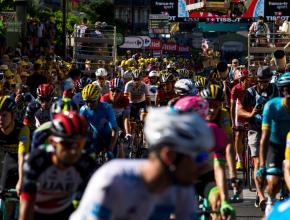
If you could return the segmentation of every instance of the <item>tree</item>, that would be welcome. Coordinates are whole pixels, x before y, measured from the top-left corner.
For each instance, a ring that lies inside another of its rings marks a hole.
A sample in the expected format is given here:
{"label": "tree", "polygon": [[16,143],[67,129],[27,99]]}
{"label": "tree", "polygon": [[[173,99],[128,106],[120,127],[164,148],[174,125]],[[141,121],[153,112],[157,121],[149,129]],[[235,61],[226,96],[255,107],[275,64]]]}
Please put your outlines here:
{"label": "tree", "polygon": [[80,11],[82,11],[87,15],[89,20],[93,22],[97,21],[106,22],[109,24],[113,24],[114,20],[114,6],[112,2],[108,0],[90,0],[88,4],[83,4],[79,6]]}

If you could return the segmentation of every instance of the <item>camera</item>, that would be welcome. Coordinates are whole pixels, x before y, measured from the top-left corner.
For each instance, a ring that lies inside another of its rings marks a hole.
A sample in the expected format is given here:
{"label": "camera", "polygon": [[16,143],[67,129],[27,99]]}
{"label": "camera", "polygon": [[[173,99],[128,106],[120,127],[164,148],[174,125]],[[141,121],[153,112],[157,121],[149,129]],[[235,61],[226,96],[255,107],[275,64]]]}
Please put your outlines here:
{"label": "camera", "polygon": [[4,73],[2,72],[0,72],[0,81],[4,79]]}
{"label": "camera", "polygon": [[261,110],[263,108],[263,104],[258,104],[257,106],[256,104],[256,109],[259,110]]}

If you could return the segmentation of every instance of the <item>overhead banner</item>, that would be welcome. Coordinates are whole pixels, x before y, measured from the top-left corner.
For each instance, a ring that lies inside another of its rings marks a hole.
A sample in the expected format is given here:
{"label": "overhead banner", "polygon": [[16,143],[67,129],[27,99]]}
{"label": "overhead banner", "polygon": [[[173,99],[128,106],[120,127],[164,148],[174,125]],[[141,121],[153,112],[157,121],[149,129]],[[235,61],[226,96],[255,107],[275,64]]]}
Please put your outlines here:
{"label": "overhead banner", "polygon": [[228,0],[221,1],[217,0],[202,0],[204,1],[196,0],[178,0],[178,17],[201,18],[253,18],[264,15],[264,4],[266,0],[247,0],[243,1],[235,0],[232,1]]}
{"label": "overhead banner", "polygon": [[289,20],[290,16],[290,1],[284,0],[265,0],[265,16],[267,20],[272,21],[277,20],[275,19],[280,18],[284,20]]}
{"label": "overhead banner", "polygon": [[133,36],[134,37],[125,37],[124,42],[123,44],[118,47],[122,48],[133,49],[138,49],[142,48],[144,43],[142,38],[141,37],[137,37]]}

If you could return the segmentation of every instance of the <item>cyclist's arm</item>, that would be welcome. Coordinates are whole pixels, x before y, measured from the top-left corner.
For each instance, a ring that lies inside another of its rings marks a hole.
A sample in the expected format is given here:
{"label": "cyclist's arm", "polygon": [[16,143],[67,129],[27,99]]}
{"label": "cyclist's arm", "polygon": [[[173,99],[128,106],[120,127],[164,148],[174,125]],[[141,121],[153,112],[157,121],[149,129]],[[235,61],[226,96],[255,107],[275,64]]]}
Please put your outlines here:
{"label": "cyclist's arm", "polygon": [[127,134],[131,134],[130,125],[130,107],[128,103],[128,105],[125,109],[124,112],[123,116],[124,114],[124,120],[123,120],[125,132]]}
{"label": "cyclist's arm", "polygon": [[26,125],[30,126],[34,120],[34,116],[38,108],[37,109],[36,103],[31,103],[27,106],[23,121],[23,124]]}
{"label": "cyclist's arm", "polygon": [[269,143],[270,132],[271,128],[272,114],[271,114],[273,110],[271,110],[271,106],[269,102],[264,106],[263,114],[262,127],[262,131],[260,145],[260,150],[259,154],[260,166],[265,166],[265,161],[267,156]]}
{"label": "cyclist's arm", "polygon": [[230,110],[231,118],[232,126],[234,126],[235,122],[234,124],[235,120],[235,114],[236,104],[236,100],[231,100],[231,105]]}
{"label": "cyclist's arm", "polygon": [[289,191],[290,191],[290,131],[287,135],[287,139],[286,146],[285,154],[284,169],[284,175],[285,181]]}
{"label": "cyclist's arm", "polygon": [[145,92],[146,104],[149,105],[151,104],[151,99],[148,87],[148,85],[144,84],[145,88]]}
{"label": "cyclist's arm", "polygon": [[22,170],[24,159],[25,154],[29,152],[30,142],[30,131],[28,127],[24,125],[20,132],[19,137],[18,153],[18,172],[19,178],[16,187],[18,194],[22,183],[23,177],[23,168]]}
{"label": "cyclist's arm", "polygon": [[118,128],[117,124],[115,114],[111,106],[109,104],[107,110],[108,115],[108,119],[110,123],[112,129],[111,134],[110,145],[108,146],[111,151],[113,150],[116,144],[117,139],[118,135],[118,131],[117,126]]}
{"label": "cyclist's arm", "polygon": [[253,117],[254,115],[255,109],[255,107],[253,111],[248,111],[247,112],[246,107],[248,107],[248,103],[250,102],[252,97],[250,96],[248,91],[247,91],[242,100],[241,104],[238,109],[237,114],[238,112],[238,116],[248,119]]}

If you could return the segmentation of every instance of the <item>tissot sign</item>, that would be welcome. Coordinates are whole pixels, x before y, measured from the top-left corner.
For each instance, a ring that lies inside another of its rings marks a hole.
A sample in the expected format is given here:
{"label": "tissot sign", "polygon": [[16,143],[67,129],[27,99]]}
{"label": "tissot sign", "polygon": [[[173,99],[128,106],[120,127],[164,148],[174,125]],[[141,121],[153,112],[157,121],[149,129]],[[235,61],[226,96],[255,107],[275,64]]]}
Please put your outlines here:
{"label": "tissot sign", "polygon": [[276,20],[278,17],[284,19],[290,20],[290,1],[288,0],[265,0],[265,16],[267,19],[268,20]]}

